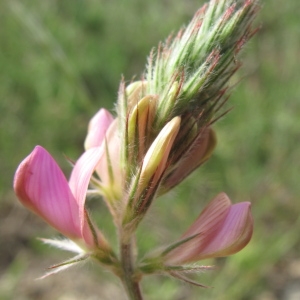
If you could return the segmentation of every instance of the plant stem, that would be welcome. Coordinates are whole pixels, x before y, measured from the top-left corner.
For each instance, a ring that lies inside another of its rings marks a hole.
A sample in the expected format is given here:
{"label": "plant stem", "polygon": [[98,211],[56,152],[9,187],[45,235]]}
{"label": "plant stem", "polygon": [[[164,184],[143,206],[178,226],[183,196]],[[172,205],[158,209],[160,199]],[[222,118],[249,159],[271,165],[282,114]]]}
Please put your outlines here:
{"label": "plant stem", "polygon": [[132,245],[131,240],[130,242],[121,244],[121,263],[123,271],[123,274],[121,279],[127,293],[130,300],[141,300],[143,299],[139,283],[139,279],[136,275],[134,269],[132,259]]}

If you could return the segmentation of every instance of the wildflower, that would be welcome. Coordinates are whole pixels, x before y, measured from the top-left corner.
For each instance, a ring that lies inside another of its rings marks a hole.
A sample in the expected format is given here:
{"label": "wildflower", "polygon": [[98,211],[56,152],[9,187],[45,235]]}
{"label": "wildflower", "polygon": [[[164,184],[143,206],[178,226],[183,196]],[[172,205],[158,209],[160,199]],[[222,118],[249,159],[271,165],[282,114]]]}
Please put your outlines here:
{"label": "wildflower", "polygon": [[196,220],[182,236],[179,240],[166,247],[161,250],[157,250],[146,256],[140,263],[140,269],[144,274],[161,273],[165,273],[186,282],[204,287],[204,286],[191,280],[186,274],[202,271],[211,267],[202,267],[191,263],[210,258],[225,257],[236,253],[244,248],[249,242],[252,236],[253,228],[253,221],[251,213],[251,204],[248,202],[241,202],[233,205],[225,193],[220,193],[203,210]]}
{"label": "wildflower", "polygon": [[48,242],[68,250],[81,253],[95,252],[99,253],[109,253],[111,250],[109,245],[100,231],[93,224],[84,206],[88,185],[92,174],[99,160],[101,153],[98,148],[92,148],[85,152],[77,162],[74,167],[69,183],[66,179],[63,173],[53,158],[45,149],[40,146],[36,146],[32,153],[24,159],[17,169],[14,180],[14,189],[21,203],[29,209],[38,215],[53,227],[74,242],[79,245],[70,247],[70,242]]}
{"label": "wildflower", "polygon": [[[209,258],[229,256],[241,250],[247,245],[251,238],[253,230],[253,222],[250,209],[251,205],[249,202],[242,202],[232,205],[230,200],[225,193],[221,193],[212,200],[205,208],[196,220],[186,232],[182,236],[178,242],[180,245],[167,253],[164,258],[165,264],[178,265],[197,261]],[[181,245],[180,241],[184,241]]]}

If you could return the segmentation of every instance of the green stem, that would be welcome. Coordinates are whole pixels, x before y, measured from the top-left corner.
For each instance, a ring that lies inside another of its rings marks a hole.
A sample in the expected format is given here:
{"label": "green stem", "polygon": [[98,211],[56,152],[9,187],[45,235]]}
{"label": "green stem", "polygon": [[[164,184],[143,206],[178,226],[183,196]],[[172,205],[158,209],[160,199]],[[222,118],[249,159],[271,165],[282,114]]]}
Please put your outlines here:
{"label": "green stem", "polygon": [[132,244],[133,243],[130,242],[126,243],[122,243],[121,246],[121,263],[123,271],[123,273],[121,279],[127,293],[130,300],[141,300],[143,299],[139,283],[140,279],[136,276],[132,260]]}

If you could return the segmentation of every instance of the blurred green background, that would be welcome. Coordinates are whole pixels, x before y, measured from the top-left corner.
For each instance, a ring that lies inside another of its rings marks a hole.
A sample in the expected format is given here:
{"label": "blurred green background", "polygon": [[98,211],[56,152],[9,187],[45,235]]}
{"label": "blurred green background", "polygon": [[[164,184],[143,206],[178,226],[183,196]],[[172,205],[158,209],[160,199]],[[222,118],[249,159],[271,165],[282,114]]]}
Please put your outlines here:
{"label": "blurred green background", "polygon": [[[45,268],[68,257],[67,254],[40,244],[36,237],[52,237],[58,234],[38,218],[19,205],[12,191],[13,174],[19,163],[38,144],[46,147],[69,175],[70,169],[63,155],[76,159],[83,150],[83,144],[89,119],[101,107],[113,109],[121,74],[129,81],[134,75],[141,76],[150,49],[189,20],[204,1],[156,0],[149,1],[59,0],[12,0],[0,2],[0,185],[0,300],[55,299],[63,300],[86,299],[123,299],[122,287],[111,275],[90,264],[38,281],[33,280],[42,275]],[[229,258],[202,262],[218,266],[216,270],[201,274],[194,279],[215,288],[203,289],[189,286],[165,277],[144,278],[143,287],[147,299],[219,299],[300,300],[300,186],[299,182],[300,160],[299,148],[300,134],[300,76],[299,68],[300,46],[299,4],[297,0],[265,0],[258,22],[263,28],[245,48],[242,56],[244,65],[233,81],[243,78],[229,101],[234,110],[215,125],[218,138],[218,146],[211,160],[198,170],[177,189],[155,203],[139,231],[138,243],[143,254],[150,247],[166,244],[179,236],[199,213],[205,203],[220,191],[225,191],[234,202],[251,200],[255,222],[255,232],[251,243],[241,252]],[[99,226],[110,236],[113,228],[103,203],[90,203],[98,212]]]}

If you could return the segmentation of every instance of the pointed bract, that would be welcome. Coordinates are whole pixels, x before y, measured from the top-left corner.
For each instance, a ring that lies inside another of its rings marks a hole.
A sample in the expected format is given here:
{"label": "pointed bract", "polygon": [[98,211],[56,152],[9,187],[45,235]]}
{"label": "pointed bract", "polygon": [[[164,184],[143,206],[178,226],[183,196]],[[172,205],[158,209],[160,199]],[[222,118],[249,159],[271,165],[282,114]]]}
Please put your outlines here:
{"label": "pointed bract", "polygon": [[51,275],[58,273],[76,265],[85,261],[89,258],[90,255],[88,254],[80,254],[70,259],[58,264],[52,266],[48,268],[49,271],[47,272],[42,276],[36,279],[43,279]]}

